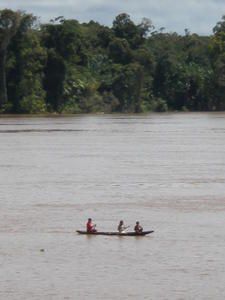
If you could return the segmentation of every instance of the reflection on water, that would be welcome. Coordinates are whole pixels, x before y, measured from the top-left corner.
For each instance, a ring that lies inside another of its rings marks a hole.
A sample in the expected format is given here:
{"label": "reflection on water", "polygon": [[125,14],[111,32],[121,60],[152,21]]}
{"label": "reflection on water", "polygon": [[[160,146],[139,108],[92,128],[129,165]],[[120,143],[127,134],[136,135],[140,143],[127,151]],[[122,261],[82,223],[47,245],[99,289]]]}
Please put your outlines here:
{"label": "reflection on water", "polygon": [[[84,115],[69,117],[24,118],[0,118],[0,200],[1,208],[0,229],[0,299],[169,299],[223,299],[225,295],[224,281],[225,257],[224,253],[225,199],[225,113],[184,113],[180,114],[122,115]],[[88,217],[92,217],[99,230],[116,230],[120,218],[132,228],[138,219],[146,230],[155,230],[153,235],[142,237],[79,236],[75,233],[75,229],[82,229]]]}

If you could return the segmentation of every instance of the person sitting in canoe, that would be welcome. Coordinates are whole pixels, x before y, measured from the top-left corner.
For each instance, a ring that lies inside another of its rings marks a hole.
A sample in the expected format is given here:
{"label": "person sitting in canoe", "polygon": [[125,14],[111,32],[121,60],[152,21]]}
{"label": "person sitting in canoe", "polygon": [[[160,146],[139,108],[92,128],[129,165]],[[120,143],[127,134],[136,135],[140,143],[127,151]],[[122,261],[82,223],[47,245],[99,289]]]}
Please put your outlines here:
{"label": "person sitting in canoe", "polygon": [[97,225],[92,223],[92,219],[90,218],[89,218],[87,223],[86,226],[87,232],[97,232],[97,230],[95,228],[96,226]]}
{"label": "person sitting in canoe", "polygon": [[119,223],[118,228],[119,233],[124,233],[125,231],[129,226],[125,226],[123,221],[122,219]]}
{"label": "person sitting in canoe", "polygon": [[137,221],[135,227],[134,226],[134,231],[137,233],[141,233],[143,231],[143,227],[140,225],[139,221]]}

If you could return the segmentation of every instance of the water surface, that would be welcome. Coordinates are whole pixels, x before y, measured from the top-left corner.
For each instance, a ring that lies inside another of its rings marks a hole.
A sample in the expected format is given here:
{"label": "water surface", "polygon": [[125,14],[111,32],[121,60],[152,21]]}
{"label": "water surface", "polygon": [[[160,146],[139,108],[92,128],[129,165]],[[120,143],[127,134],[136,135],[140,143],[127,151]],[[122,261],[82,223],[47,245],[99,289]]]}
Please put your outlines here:
{"label": "water surface", "polygon": [[[225,113],[182,113],[177,114],[123,115],[83,115],[70,117],[40,118],[21,117],[17,118],[0,118],[0,203],[1,207],[0,230],[0,299],[6,300],[17,299],[72,299],[125,299],[224,299],[225,241],[224,235],[225,219]],[[115,230],[120,219],[132,227],[138,219],[146,230],[155,230],[154,234],[140,238],[130,237],[80,236],[75,233],[75,229],[82,229],[88,217],[92,217],[100,230]]]}

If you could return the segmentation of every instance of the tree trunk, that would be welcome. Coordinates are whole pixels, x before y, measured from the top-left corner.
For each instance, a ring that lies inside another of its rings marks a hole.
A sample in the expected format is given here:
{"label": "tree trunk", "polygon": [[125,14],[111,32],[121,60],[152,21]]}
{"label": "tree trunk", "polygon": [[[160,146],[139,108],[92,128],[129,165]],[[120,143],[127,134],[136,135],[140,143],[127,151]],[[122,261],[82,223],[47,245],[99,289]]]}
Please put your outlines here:
{"label": "tree trunk", "polygon": [[7,98],[7,94],[6,77],[6,50],[1,50],[0,53],[0,109],[2,108],[4,104],[6,104],[8,99]]}

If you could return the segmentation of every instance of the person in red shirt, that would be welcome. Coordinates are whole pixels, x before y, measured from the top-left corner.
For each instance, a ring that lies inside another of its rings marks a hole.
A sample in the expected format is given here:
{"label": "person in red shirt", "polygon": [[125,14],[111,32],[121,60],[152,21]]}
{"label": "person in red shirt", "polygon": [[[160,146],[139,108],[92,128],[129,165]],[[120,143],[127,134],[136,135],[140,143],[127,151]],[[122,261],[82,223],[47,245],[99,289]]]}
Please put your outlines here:
{"label": "person in red shirt", "polygon": [[86,223],[86,228],[87,232],[94,232],[98,231],[95,229],[96,226],[97,225],[92,223],[92,219],[90,218],[89,217],[87,224]]}

